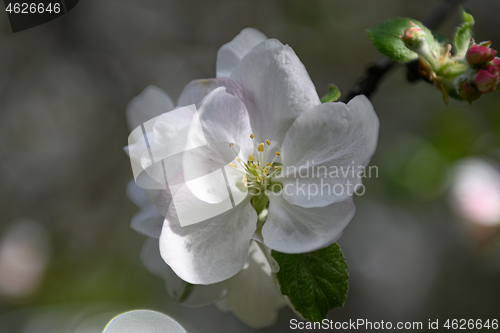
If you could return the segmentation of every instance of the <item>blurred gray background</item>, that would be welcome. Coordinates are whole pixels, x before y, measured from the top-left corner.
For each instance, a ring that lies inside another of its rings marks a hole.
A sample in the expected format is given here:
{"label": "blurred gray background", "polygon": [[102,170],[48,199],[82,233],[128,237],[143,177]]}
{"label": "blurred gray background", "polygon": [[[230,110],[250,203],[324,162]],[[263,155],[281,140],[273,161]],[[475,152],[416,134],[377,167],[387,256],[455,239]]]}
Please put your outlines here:
{"label": "blurred gray background", "polygon": [[[16,290],[0,289],[0,333],[70,332],[107,321],[114,313],[139,308],[153,309],[171,315],[194,332],[253,332],[230,314],[221,315],[213,306],[203,309],[185,309],[173,303],[166,294],[163,281],[146,271],[138,257],[145,238],[128,227],[132,216],[138,210],[125,194],[125,187],[132,174],[128,158],[123,151],[128,135],[124,112],[128,102],[150,84],[159,86],[176,100],[184,86],[192,79],[215,77],[216,50],[246,27],[254,27],[292,47],[305,65],[321,97],[330,83],[336,84],[345,95],[370,64],[381,57],[366,37],[365,30],[384,20],[402,15],[422,20],[439,1],[359,0],[355,1],[301,0],[272,1],[226,0],[207,1],[195,0],[83,0],[71,12],[49,23],[13,35],[5,13],[0,15],[0,241],[25,235],[39,253],[30,259],[34,266],[32,278]],[[372,100],[381,121],[379,147],[371,163],[379,168],[379,178],[366,180],[367,194],[356,199],[357,213],[340,242],[350,270],[350,290],[345,307],[331,312],[328,317],[338,321],[361,318],[376,321],[423,321],[425,326],[428,319],[500,319],[500,244],[495,230],[487,230],[486,242],[476,238],[448,206],[447,175],[456,160],[470,156],[485,156],[499,161],[500,125],[500,93],[485,95],[471,106],[453,101],[446,108],[439,91],[425,83],[409,84],[402,68],[385,80]],[[500,49],[499,0],[478,0],[467,3],[475,18],[477,40],[491,40]],[[283,309],[276,325],[261,332],[289,332],[288,322],[293,315],[290,309]],[[449,37],[460,19],[457,11],[438,30]]]}

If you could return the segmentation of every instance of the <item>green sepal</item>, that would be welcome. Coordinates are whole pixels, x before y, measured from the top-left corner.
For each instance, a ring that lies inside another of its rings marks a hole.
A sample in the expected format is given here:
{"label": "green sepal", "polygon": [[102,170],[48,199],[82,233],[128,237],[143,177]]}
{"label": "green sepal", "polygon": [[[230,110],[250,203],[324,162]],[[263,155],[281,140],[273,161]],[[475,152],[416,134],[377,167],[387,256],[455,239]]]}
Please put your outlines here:
{"label": "green sepal", "polygon": [[336,85],[332,84],[331,83],[328,87],[329,90],[327,94],[324,95],[321,99],[321,103],[332,102],[336,101],[341,97],[341,93],[339,89]]}
{"label": "green sepal", "polygon": [[463,22],[458,28],[453,38],[454,40],[454,54],[461,57],[465,56],[466,52],[468,51],[470,42],[473,35],[473,29],[475,22],[473,17],[466,9],[462,7],[461,11]]}

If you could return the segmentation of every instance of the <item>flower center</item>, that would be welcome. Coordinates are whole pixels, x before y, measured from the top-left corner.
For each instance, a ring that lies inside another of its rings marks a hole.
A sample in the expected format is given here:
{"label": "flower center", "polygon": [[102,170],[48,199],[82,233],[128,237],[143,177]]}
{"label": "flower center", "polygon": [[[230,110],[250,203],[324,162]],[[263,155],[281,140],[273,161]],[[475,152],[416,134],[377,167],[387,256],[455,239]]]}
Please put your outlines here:
{"label": "flower center", "polygon": [[[268,148],[271,144],[270,139],[256,145],[254,133],[249,136],[253,142],[254,153],[249,155],[246,162],[242,161],[238,156],[237,161],[237,165],[231,162],[229,166],[234,168],[243,174],[243,178],[237,185],[242,185],[248,188],[251,195],[260,195],[271,186],[271,178],[276,176],[281,172],[282,168],[281,164],[275,162],[276,158],[281,155],[279,151],[277,151],[273,154],[274,158],[270,162],[270,156],[268,159]],[[233,147],[232,143],[228,146]]]}

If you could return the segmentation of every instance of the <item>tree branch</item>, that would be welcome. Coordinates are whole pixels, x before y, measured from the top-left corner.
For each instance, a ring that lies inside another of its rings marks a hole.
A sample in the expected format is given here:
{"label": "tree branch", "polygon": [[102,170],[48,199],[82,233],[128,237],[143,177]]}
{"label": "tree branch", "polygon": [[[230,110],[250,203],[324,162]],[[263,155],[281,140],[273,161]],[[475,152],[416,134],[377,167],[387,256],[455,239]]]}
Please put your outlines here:
{"label": "tree branch", "polygon": [[[362,94],[369,98],[377,89],[382,80],[397,63],[385,57],[374,64],[368,67],[364,75],[351,90],[343,101],[347,102],[356,96]],[[430,29],[433,30],[437,29],[459,4],[463,3],[467,0],[444,0],[423,20],[423,24]],[[408,72],[407,78],[411,82],[419,80],[423,78],[420,74],[418,63],[418,61],[415,61],[407,64]]]}

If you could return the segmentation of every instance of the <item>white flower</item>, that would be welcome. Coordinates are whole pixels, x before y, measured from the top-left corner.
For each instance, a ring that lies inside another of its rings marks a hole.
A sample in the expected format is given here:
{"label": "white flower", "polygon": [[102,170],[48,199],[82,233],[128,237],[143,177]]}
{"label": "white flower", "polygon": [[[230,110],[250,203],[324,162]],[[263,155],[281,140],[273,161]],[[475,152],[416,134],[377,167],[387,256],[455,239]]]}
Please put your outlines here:
{"label": "white flower", "polygon": [[[178,101],[178,107],[197,103],[199,120],[203,126],[208,143],[231,142],[239,147],[238,157],[225,169],[236,207],[224,213],[197,224],[181,227],[175,207],[167,195],[156,195],[154,199],[165,216],[160,237],[160,255],[181,279],[194,284],[214,284],[234,276],[245,266],[252,238],[258,240],[271,249],[287,253],[300,253],[313,251],[330,245],[338,239],[354,214],[355,208],[346,187],[361,184],[359,172],[344,172],[350,168],[367,165],[376,147],[378,131],[378,119],[369,101],[363,96],[358,96],[349,103],[321,103],[314,86],[302,64],[291,48],[252,29],[244,29],[233,41],[220,48],[217,59],[217,79],[193,81],[185,88]],[[186,142],[184,133],[192,132],[191,114],[185,113],[179,116],[167,112],[156,120],[150,141],[161,146],[173,142]],[[166,109],[167,98],[156,90],[149,89],[132,102],[129,111],[129,119],[135,113],[147,113],[155,116]],[[174,192],[175,199],[182,201],[196,200],[207,203],[220,202],[220,189],[209,184],[199,187],[190,186],[186,184]],[[281,195],[268,195],[269,201],[266,220],[263,226],[257,225],[258,215],[251,202],[257,192],[268,191],[275,182],[279,182],[287,192],[283,191]],[[333,167],[344,171],[333,177],[302,177],[289,170],[331,171]],[[302,188],[326,187],[325,183],[331,188],[338,185],[345,190],[340,194],[306,191]],[[197,167],[210,169],[213,159],[208,159]],[[172,144],[171,151],[186,149]],[[129,147],[129,149],[146,149],[143,147]],[[183,137],[181,141],[175,141],[178,136]]]}
{"label": "white flower", "polygon": [[452,179],[451,194],[452,206],[456,213],[466,220],[484,226],[496,226],[500,224],[500,172],[490,162],[476,158],[470,158],[461,161],[455,166]]}

